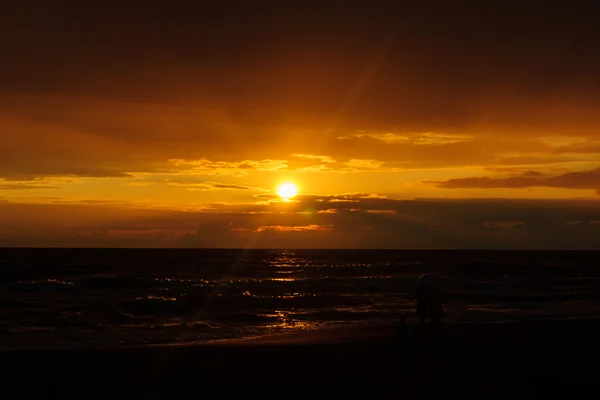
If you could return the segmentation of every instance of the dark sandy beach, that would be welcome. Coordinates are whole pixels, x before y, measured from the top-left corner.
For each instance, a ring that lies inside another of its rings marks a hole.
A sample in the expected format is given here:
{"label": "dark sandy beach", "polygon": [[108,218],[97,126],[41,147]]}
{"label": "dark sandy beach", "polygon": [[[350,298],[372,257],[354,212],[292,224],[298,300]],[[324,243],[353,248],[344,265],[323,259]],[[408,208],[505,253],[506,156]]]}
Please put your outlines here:
{"label": "dark sandy beach", "polygon": [[423,331],[412,325],[399,332],[393,327],[358,327],[264,337],[255,339],[206,344],[154,346],[96,350],[40,351],[3,352],[0,357],[3,367],[2,384],[5,389],[22,386],[21,381],[36,382],[31,388],[44,390],[49,394],[77,393],[84,387],[90,390],[125,392],[133,394],[155,394],[162,390],[172,394],[203,393],[207,390],[215,390],[222,394],[237,392],[273,395],[276,386],[296,395],[303,391],[319,394],[351,392],[357,386],[394,393],[416,394],[434,384],[465,384],[478,390],[498,390],[514,384],[523,385],[533,391],[546,391],[556,384],[595,384],[600,381],[598,362],[600,354],[600,319],[478,324],[447,324],[436,332],[428,328]]}

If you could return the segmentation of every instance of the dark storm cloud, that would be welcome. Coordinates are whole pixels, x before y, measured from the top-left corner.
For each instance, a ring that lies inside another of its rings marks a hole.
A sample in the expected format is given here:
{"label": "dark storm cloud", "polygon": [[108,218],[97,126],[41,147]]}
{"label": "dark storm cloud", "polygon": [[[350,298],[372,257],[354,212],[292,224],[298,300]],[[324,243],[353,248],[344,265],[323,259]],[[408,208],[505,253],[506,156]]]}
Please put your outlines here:
{"label": "dark storm cloud", "polygon": [[534,171],[525,172],[520,176],[516,176],[504,178],[477,177],[450,179],[445,181],[424,181],[424,183],[429,183],[441,188],[518,188],[541,187],[548,187],[570,189],[593,189],[600,190],[600,167],[589,171],[571,172],[556,176],[544,177]]}

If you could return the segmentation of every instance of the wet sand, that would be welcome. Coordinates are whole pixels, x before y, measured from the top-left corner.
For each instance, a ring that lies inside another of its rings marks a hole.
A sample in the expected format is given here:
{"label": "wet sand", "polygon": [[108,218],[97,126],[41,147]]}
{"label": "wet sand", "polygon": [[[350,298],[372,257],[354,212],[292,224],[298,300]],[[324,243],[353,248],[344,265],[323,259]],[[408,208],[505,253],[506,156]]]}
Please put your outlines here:
{"label": "wet sand", "polygon": [[[329,330],[270,336],[247,340],[224,341],[219,343],[152,346],[92,350],[28,351],[0,352],[0,361],[4,371],[0,381],[5,390],[45,390],[49,397],[80,393],[83,387],[88,393],[105,392],[152,395],[162,392],[175,395],[216,393],[223,396],[229,393],[285,398],[295,394],[305,393],[315,397],[335,397],[367,389],[368,393],[385,392],[387,396],[421,395],[441,384],[465,384],[469,389],[485,393],[519,385],[528,391],[556,393],[553,387],[557,384],[600,384],[600,319],[578,319],[572,320],[478,324],[448,324],[435,331],[428,327],[422,331],[411,325],[399,330],[393,326],[339,328]],[[32,382],[31,388],[19,382]]]}

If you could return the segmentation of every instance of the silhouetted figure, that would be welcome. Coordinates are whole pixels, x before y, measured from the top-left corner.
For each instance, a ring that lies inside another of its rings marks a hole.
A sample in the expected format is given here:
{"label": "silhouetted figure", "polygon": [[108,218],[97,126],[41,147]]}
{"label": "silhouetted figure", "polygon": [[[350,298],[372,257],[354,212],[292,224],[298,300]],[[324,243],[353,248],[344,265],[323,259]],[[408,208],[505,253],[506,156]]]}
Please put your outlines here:
{"label": "silhouetted figure", "polygon": [[398,321],[398,325],[396,327],[396,336],[402,338],[405,336],[406,324],[406,316],[405,314],[401,314]]}
{"label": "silhouetted figure", "polygon": [[427,273],[422,275],[419,280],[417,292],[417,311],[421,327],[423,326],[426,318],[429,317],[433,326],[438,327],[442,315],[441,292],[441,281],[439,275],[435,273]]}

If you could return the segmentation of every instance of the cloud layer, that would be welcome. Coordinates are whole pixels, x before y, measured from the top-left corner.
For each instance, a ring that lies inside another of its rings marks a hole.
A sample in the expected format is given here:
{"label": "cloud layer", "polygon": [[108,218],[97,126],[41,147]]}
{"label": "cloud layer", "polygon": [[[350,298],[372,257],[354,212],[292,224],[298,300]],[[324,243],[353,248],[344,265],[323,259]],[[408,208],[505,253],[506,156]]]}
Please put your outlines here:
{"label": "cloud layer", "polygon": [[4,216],[0,229],[0,246],[173,247],[198,247],[267,248],[294,247],[317,248],[463,248],[484,249],[488,248],[537,249],[600,249],[597,238],[600,231],[600,202],[587,200],[571,201],[549,200],[397,200],[361,195],[306,196],[296,202],[275,202],[251,205],[216,205],[203,209],[173,210],[129,204],[91,203],[36,204],[0,203],[0,215]]}
{"label": "cloud layer", "polygon": [[[600,195],[600,87],[598,83],[600,36],[594,7],[586,3],[536,2],[479,2],[476,6],[444,1],[425,4],[392,1],[368,2],[242,2],[234,7],[216,2],[171,6],[104,1],[94,5],[71,1],[36,1],[24,3],[12,2],[0,12],[0,47],[7,62],[0,63],[0,245],[238,247],[597,248],[597,202],[554,200]],[[279,203],[273,189],[283,181],[294,181],[301,189],[296,202]],[[492,200],[501,197],[529,197],[537,200]]]}
{"label": "cloud layer", "polygon": [[600,65],[596,53],[600,40],[593,14],[586,5],[566,6],[503,3],[470,7],[442,2],[435,7],[384,2],[375,7],[354,2],[284,6],[265,1],[231,10],[218,4],[174,7],[168,11],[150,6],[133,7],[107,2],[91,7],[68,2],[50,6],[42,1],[35,7],[8,5],[0,18],[5,55],[12,62],[0,64],[0,178],[24,180],[44,176],[125,177],[130,173],[158,171],[171,166],[168,160],[206,161],[205,169],[223,162],[260,168],[263,160],[282,160],[291,165],[299,161],[295,154],[316,155],[333,159],[313,168],[339,169],[353,160],[386,169],[434,168],[559,163],[596,159],[600,156],[600,89],[596,82]]}
{"label": "cloud layer", "polygon": [[500,188],[517,188],[548,187],[570,189],[595,189],[600,196],[600,167],[589,171],[571,172],[555,176],[544,176],[540,173],[535,171],[528,171],[523,173],[519,176],[513,176],[505,178],[475,177],[451,179],[444,181],[425,181],[424,183],[433,184],[441,188],[483,188],[487,189]]}

